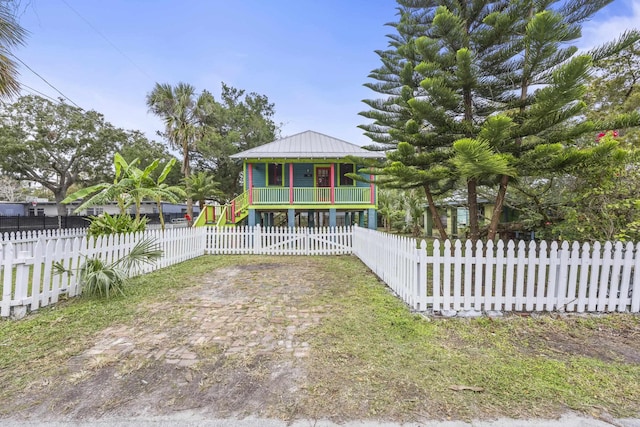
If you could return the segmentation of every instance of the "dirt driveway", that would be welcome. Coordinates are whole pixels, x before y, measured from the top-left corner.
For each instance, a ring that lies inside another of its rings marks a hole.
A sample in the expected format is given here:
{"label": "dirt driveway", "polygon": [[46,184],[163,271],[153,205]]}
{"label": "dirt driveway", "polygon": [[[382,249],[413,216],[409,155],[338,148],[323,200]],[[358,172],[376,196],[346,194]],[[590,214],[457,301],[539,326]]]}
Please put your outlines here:
{"label": "dirt driveway", "polygon": [[96,336],[93,346],[71,360],[59,362],[68,364],[66,379],[60,378],[24,394],[16,404],[29,410],[13,414],[47,419],[150,415],[160,415],[187,409],[201,409],[216,416],[251,415],[286,419],[296,412],[300,385],[304,383],[305,361],[309,353],[309,344],[298,338],[299,333],[314,327],[326,312],[327,306],[310,306],[308,302],[321,291],[323,272],[318,270],[319,265],[308,258],[282,258],[282,262],[251,264],[215,270],[196,285],[165,301],[141,308],[135,323],[109,327]]}

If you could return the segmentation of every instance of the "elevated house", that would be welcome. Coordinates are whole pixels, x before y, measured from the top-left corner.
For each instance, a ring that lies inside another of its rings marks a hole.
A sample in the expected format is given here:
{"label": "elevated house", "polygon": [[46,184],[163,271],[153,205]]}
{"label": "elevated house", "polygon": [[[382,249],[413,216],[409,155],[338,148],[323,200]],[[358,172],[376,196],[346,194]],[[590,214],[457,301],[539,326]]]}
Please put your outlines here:
{"label": "elevated house", "polygon": [[221,225],[306,226],[313,227],[357,224],[371,228],[377,228],[377,191],[374,184],[356,181],[345,175],[358,172],[359,166],[352,161],[351,157],[376,159],[385,157],[383,153],[369,151],[348,142],[313,131],[306,131],[230,156],[243,162],[243,172],[244,192],[226,206],[208,206],[197,219],[195,225]]}

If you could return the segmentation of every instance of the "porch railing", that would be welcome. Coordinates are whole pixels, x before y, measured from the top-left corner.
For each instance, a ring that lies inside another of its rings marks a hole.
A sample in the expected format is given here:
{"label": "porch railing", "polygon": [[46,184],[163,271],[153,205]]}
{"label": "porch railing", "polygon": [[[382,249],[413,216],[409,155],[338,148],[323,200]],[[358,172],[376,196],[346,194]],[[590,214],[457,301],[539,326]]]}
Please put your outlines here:
{"label": "porch railing", "polygon": [[284,187],[278,187],[276,188],[253,188],[252,193],[252,199],[251,203],[254,205],[273,205],[298,204],[313,205],[336,204],[372,204],[372,197],[370,187],[342,187],[334,188],[332,198],[331,188],[308,188],[294,187],[292,192],[290,188]]}

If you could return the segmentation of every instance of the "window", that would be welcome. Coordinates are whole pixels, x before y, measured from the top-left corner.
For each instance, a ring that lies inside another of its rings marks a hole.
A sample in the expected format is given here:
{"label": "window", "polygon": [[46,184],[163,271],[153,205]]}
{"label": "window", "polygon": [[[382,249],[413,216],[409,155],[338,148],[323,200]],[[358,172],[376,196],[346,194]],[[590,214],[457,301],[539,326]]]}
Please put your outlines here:
{"label": "window", "polygon": [[339,169],[340,167],[340,185],[343,186],[354,185],[354,181],[353,179],[346,176],[345,175],[345,174],[350,173],[354,173],[354,165],[352,164],[347,163],[343,164],[340,164]]}
{"label": "window", "polygon": [[283,164],[277,163],[269,163],[268,166],[268,186],[283,186]]}

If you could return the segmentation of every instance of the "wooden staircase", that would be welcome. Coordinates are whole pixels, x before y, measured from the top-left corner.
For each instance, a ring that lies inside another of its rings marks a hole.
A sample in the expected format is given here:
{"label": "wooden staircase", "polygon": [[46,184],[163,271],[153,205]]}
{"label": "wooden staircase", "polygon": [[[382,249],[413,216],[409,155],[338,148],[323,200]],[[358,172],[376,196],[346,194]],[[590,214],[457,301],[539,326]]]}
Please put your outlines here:
{"label": "wooden staircase", "polygon": [[194,226],[234,226],[240,224],[248,215],[249,208],[248,199],[248,194],[246,192],[233,199],[229,204],[217,206],[208,205],[203,209],[194,223]]}

